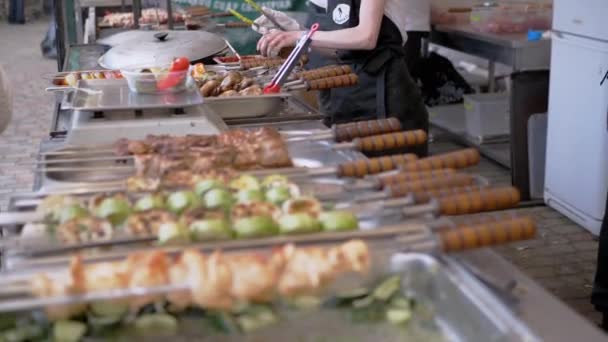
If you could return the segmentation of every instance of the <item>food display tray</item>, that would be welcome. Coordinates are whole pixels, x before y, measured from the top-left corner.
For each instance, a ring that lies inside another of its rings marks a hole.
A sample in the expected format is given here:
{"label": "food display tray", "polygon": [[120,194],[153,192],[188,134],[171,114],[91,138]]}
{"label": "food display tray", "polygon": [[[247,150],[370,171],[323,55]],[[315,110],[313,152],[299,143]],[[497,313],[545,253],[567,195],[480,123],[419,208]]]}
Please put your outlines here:
{"label": "food display tray", "polygon": [[[63,172],[60,171],[56,172],[45,172],[41,173],[40,186],[36,191],[57,191],[68,188],[79,188],[85,191],[92,191],[100,188],[99,182],[115,182],[118,180],[124,180],[125,173],[117,174],[105,171],[97,171]],[[289,152],[296,166],[316,167],[333,165],[358,159],[364,157],[361,153],[351,150],[335,150],[323,142],[316,141],[308,143],[297,143],[288,145]],[[301,122],[283,122],[263,125],[274,127],[280,130],[311,130],[328,129],[320,121],[303,121]],[[84,161],[68,165],[81,167],[100,166],[108,166],[115,165],[113,161],[96,161],[94,162]],[[60,144],[55,144],[48,150],[59,151],[64,148]],[[259,125],[243,125],[239,128],[255,128]],[[69,148],[74,148],[79,146],[72,145],[64,147]]]}
{"label": "food display tray", "polygon": [[[281,92],[276,94],[268,94],[252,96],[209,97],[204,97],[205,106],[223,119],[228,120],[254,118],[266,117],[276,115],[284,111],[287,107],[287,102],[292,97],[290,93]],[[205,66],[207,70],[221,74],[227,72],[222,66],[214,65]],[[259,77],[256,71],[241,71],[241,74],[251,77]],[[266,75],[269,81],[272,75]]]}
{"label": "food display tray", "polygon": [[210,110],[223,119],[233,119],[256,118],[274,115],[278,114],[283,111],[287,104],[287,100],[292,96],[288,93],[281,93],[277,94],[273,94],[253,96],[216,97],[208,97],[204,99],[205,104]]}
{"label": "food display tray", "polygon": [[138,94],[130,91],[126,80],[122,79],[120,80],[80,80],[76,87],[66,93],[61,104],[62,109],[67,109],[98,112],[120,110],[132,110],[158,108],[183,108],[203,104],[203,99],[199,91],[194,87],[189,87],[185,90],[178,93],[156,94]]}

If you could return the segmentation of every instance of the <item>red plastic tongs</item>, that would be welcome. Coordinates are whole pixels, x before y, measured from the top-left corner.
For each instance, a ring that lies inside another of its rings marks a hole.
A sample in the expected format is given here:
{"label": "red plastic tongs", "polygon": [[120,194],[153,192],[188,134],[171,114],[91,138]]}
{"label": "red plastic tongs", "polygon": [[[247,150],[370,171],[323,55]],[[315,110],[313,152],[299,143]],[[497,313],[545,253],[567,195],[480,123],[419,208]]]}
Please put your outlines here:
{"label": "red plastic tongs", "polygon": [[281,89],[281,85],[285,82],[298,61],[299,61],[302,54],[306,52],[311,42],[311,37],[319,29],[319,23],[314,23],[307,33],[301,37],[295,47],[286,60],[281,66],[277,73],[271,81],[271,83],[264,88],[264,94],[272,94],[279,93]]}

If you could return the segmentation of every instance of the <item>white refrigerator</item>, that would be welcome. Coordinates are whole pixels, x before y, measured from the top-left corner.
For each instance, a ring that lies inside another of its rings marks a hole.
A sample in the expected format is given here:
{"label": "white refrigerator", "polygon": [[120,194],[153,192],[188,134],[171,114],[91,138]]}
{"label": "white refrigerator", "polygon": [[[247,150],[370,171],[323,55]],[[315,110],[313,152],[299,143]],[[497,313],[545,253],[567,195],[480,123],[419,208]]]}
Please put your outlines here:
{"label": "white refrigerator", "polygon": [[588,0],[581,2],[570,0],[554,0],[554,10],[552,44],[549,106],[546,159],[545,188],[544,196],[546,204],[570,218],[598,236],[603,218],[608,188],[608,21],[608,0]]}

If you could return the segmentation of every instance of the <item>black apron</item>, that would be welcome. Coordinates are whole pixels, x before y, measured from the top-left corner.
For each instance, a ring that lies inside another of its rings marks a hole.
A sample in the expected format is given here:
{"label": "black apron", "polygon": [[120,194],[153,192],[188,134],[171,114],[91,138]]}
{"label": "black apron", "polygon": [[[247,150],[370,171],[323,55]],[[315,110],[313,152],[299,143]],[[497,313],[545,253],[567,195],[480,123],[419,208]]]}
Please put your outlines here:
{"label": "black apron", "polygon": [[[424,105],[419,88],[410,77],[404,59],[403,40],[397,27],[388,17],[383,16],[376,48],[370,51],[339,51],[335,59],[312,52],[308,65],[309,69],[334,64],[349,64],[359,77],[359,84],[353,87],[332,89],[320,92],[319,99],[321,110],[327,115],[326,124],[332,124],[397,116],[406,130],[421,129],[428,131],[428,114]],[[331,31],[357,26],[359,21],[360,0],[328,0],[328,6],[326,10],[309,2],[309,13],[308,26],[318,22],[322,31]],[[413,151],[421,155],[426,155],[426,145]],[[343,11],[349,7],[348,20],[340,20],[345,18]]]}

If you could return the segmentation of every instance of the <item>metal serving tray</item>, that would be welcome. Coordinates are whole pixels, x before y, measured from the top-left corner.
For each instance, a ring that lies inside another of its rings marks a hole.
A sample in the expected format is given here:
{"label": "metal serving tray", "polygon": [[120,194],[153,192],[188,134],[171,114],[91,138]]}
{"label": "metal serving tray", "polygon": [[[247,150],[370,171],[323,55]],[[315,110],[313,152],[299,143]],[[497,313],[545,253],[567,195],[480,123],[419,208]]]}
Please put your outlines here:
{"label": "metal serving tray", "polygon": [[[238,119],[255,118],[276,115],[285,110],[287,106],[287,100],[291,97],[291,93],[279,93],[277,94],[269,94],[253,96],[210,97],[204,97],[205,105],[223,119]],[[264,83],[265,78],[269,79],[273,75],[269,74],[262,76],[257,71],[245,70],[239,70],[241,74],[251,77],[257,77],[260,83]],[[205,69],[221,74],[228,72],[222,65],[208,65]]]}
{"label": "metal serving tray", "polygon": [[[289,151],[293,161],[296,166],[316,167],[334,165],[340,163],[355,160],[364,156],[358,152],[349,150],[334,150],[329,146],[322,142],[317,141],[308,143],[296,143],[288,145]],[[40,191],[50,191],[68,188],[78,187],[92,190],[100,188],[94,183],[101,181],[109,181],[124,180],[127,173],[117,173],[93,171],[81,171],[77,172],[45,172],[42,177]],[[265,125],[275,127],[280,130],[327,129],[323,124],[317,121],[309,121],[297,123],[285,123]],[[97,161],[93,162],[81,162],[62,166],[94,167],[117,165],[114,161]],[[254,128],[257,126],[242,126],[242,128]],[[65,156],[58,156],[57,158],[65,158]]]}
{"label": "metal serving tray", "polygon": [[208,108],[219,116],[224,119],[233,119],[254,118],[275,115],[283,111],[287,104],[287,100],[292,95],[288,93],[281,93],[277,94],[273,94],[253,96],[214,97],[208,97],[204,99],[205,104]]}
{"label": "metal serving tray", "polygon": [[[88,171],[55,171],[45,172],[45,178],[44,182],[54,190],[69,187],[79,186],[84,188],[99,189],[97,182],[114,181],[120,181],[134,173],[123,170],[121,172],[101,171],[92,170]],[[333,164],[345,158],[349,151],[335,151],[325,145],[317,143],[312,144],[290,144],[288,147],[295,167],[319,167]],[[61,165],[67,167],[111,167],[124,165],[125,164],[112,160],[103,160],[99,161],[80,161]],[[54,159],[67,159],[68,157],[60,155],[58,156],[48,156],[46,160],[51,161]]]}
{"label": "metal serving tray", "polygon": [[79,80],[76,88],[72,91],[66,93],[60,106],[64,109],[99,112],[117,110],[131,110],[155,108],[182,108],[202,104],[203,99],[199,91],[196,87],[189,87],[185,90],[177,93],[157,94],[139,94],[131,92],[125,79],[115,80],[105,79],[107,80],[95,80],[91,82],[87,80]]}
{"label": "metal serving tray", "polygon": [[[354,323],[346,312],[328,308],[309,311],[279,311],[280,323],[245,335],[217,335],[203,329],[201,321],[194,316],[187,316],[180,320],[179,336],[147,337],[127,335],[112,339],[116,341],[163,341],[170,337],[172,341],[350,341],[388,342],[397,341],[416,341],[433,342],[437,341],[530,342],[541,341],[515,315],[508,307],[458,264],[444,257],[413,253],[398,253],[398,246],[393,242],[379,242],[370,246],[372,253],[372,267],[367,275],[349,275],[341,278],[328,289],[327,293],[357,288],[363,285],[373,286],[389,274],[401,274],[401,294],[416,301],[412,318],[407,325],[398,327],[385,323]],[[88,339],[88,341],[99,341],[102,339]]]}

